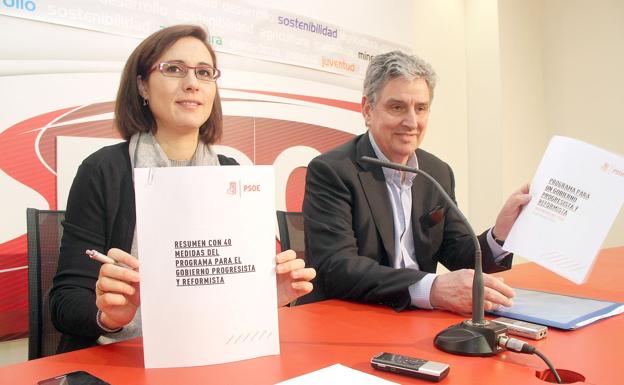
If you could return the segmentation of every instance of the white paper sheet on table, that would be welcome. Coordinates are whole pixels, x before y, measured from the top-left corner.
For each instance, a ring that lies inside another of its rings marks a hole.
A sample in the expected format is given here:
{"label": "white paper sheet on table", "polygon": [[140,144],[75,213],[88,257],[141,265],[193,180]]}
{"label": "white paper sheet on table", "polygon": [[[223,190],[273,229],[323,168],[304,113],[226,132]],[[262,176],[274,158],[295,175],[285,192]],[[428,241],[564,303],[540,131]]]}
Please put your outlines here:
{"label": "white paper sheet on table", "polygon": [[583,142],[570,138],[555,136],[551,140],[531,184],[530,192],[532,199],[520,214],[507,238],[503,248],[518,254],[578,284],[585,282],[601,246],[624,201],[624,158]]}
{"label": "white paper sheet on table", "polygon": [[275,385],[316,385],[320,384],[327,385],[343,385],[347,384],[368,385],[385,385],[398,384],[393,382],[338,364],[334,365],[281,382]]}
{"label": "white paper sheet on table", "polygon": [[137,236],[140,264],[142,325],[145,367],[180,367],[222,363],[279,353],[279,341],[275,271],[275,217],[274,172],[271,166],[207,167],[180,167],[135,169],[135,185],[137,220]]}

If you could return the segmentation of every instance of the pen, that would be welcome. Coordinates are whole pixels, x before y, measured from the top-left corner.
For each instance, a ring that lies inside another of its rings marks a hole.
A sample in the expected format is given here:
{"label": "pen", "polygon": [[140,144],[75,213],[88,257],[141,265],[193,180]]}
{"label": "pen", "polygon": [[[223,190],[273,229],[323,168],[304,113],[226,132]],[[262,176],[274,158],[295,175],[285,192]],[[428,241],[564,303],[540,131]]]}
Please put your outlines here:
{"label": "pen", "polygon": [[96,250],[86,250],[85,252],[90,258],[103,264],[107,263],[112,264],[133,270],[132,268],[122,263],[120,263],[111,257],[108,256],[101,253]]}
{"label": "pen", "polygon": [[117,261],[112,258],[105,255],[95,250],[86,250],[85,252],[90,258],[95,260],[101,263],[107,263],[116,264]]}

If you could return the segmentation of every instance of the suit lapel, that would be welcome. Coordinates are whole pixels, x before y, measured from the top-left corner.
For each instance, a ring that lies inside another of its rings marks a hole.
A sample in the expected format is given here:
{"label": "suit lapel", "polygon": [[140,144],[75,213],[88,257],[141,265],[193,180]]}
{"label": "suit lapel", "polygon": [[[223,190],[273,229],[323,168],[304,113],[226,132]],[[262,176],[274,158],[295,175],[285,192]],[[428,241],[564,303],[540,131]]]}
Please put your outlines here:
{"label": "suit lapel", "polygon": [[389,199],[385,178],[381,167],[359,161],[362,156],[376,157],[367,133],[365,133],[356,145],[356,161],[360,168],[358,175],[361,184],[371,211],[377,230],[380,235],[385,250],[390,259],[389,264],[395,258],[394,235],[394,227],[392,209]]}

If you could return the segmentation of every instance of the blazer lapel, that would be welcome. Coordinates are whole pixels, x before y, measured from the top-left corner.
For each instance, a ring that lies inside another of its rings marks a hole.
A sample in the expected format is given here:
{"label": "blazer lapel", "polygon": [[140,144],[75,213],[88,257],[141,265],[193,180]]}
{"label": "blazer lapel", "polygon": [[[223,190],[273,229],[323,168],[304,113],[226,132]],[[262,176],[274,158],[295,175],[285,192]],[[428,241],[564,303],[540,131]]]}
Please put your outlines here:
{"label": "blazer lapel", "polygon": [[360,168],[358,175],[373,217],[377,230],[380,235],[385,250],[390,259],[389,264],[395,257],[394,234],[394,227],[392,209],[389,199],[385,178],[381,167],[359,161],[362,156],[376,157],[366,132],[358,142],[356,148],[356,161]]}

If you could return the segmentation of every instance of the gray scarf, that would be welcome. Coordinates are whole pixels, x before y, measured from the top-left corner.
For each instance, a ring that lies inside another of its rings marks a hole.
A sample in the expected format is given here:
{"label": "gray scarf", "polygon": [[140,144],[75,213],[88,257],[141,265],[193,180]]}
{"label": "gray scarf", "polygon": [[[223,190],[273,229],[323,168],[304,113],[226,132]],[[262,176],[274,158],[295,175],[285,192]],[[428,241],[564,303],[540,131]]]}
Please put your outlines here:
{"label": "gray scarf", "polygon": [[[168,167],[172,167],[172,162],[167,156],[162,149],[151,132],[143,133],[135,133],[130,139],[129,144],[129,152],[131,163],[133,168]],[[198,144],[195,152],[189,163],[190,166],[204,166],[219,165],[218,157],[209,145],[207,145],[200,140]]]}

